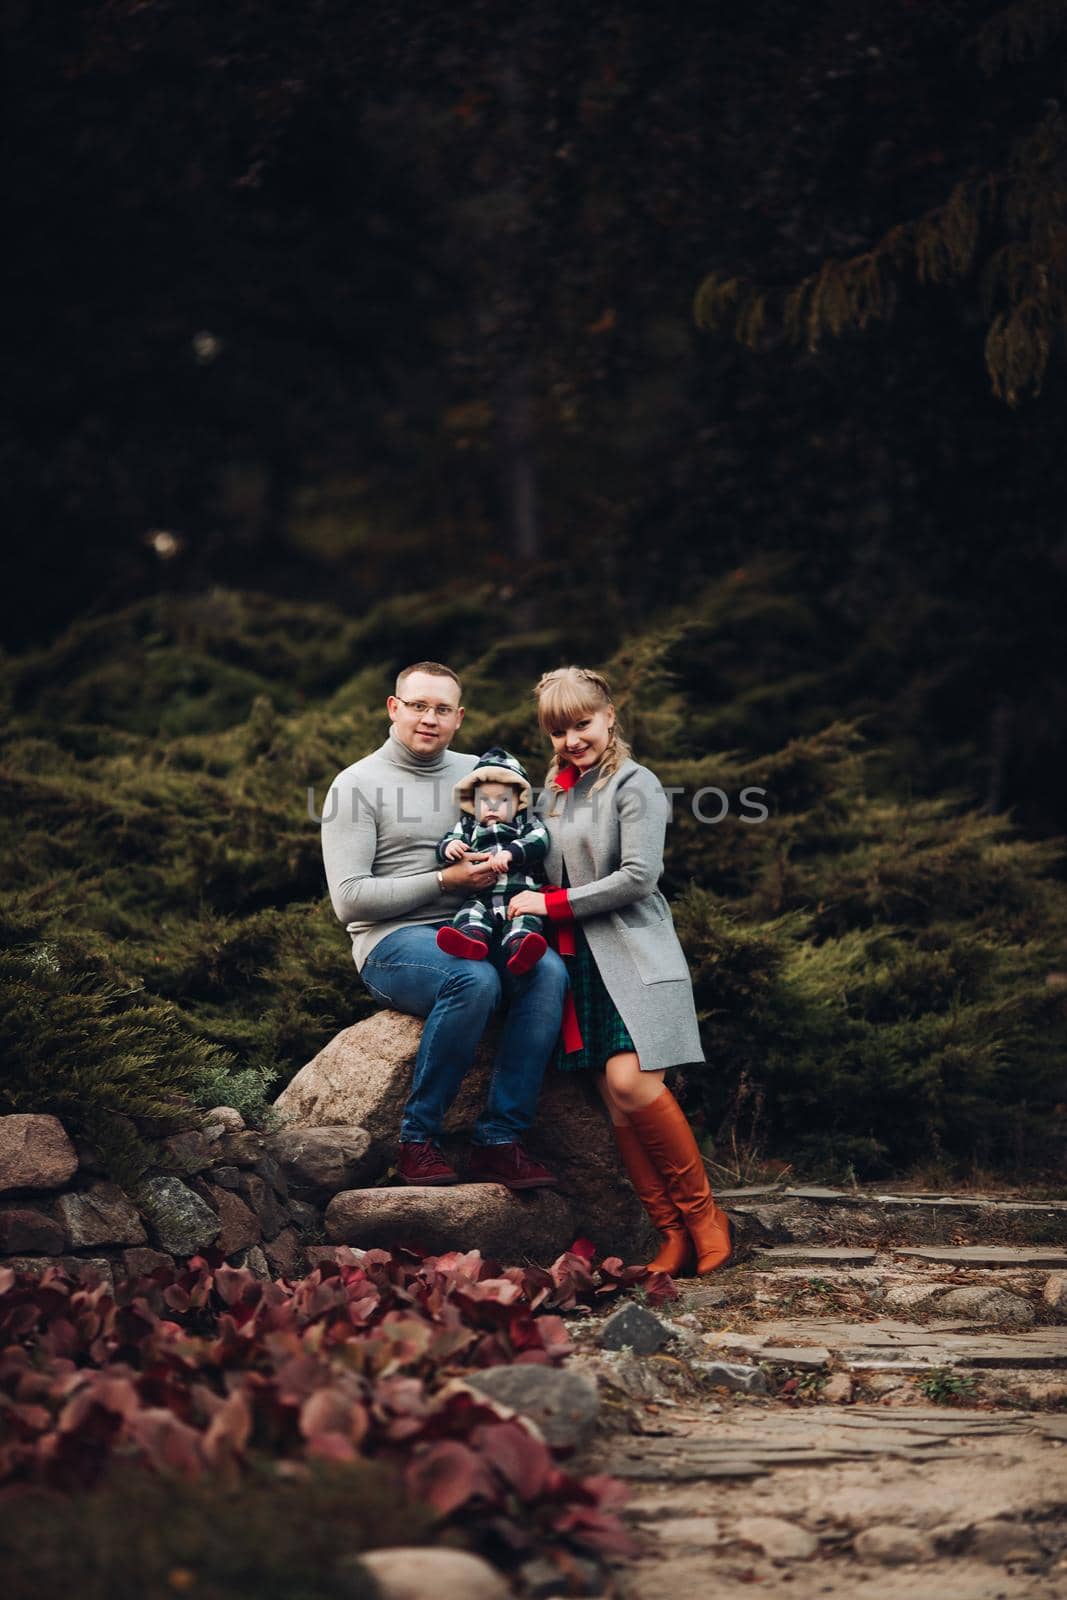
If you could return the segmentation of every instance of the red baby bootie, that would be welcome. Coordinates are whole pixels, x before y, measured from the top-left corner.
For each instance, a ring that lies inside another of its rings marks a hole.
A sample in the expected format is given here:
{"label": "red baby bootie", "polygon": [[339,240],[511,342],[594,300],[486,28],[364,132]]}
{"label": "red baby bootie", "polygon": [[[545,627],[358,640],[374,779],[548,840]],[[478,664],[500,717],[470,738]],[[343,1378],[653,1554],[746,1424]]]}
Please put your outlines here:
{"label": "red baby bootie", "polygon": [[460,958],[478,961],[486,959],[488,952],[488,942],[483,938],[469,934],[450,924],[439,928],[436,938],[437,946],[447,953]]}
{"label": "red baby bootie", "polygon": [[541,958],[547,948],[547,941],[540,933],[527,933],[517,941],[508,941],[515,944],[515,949],[506,962],[507,970],[517,976],[527,973]]}

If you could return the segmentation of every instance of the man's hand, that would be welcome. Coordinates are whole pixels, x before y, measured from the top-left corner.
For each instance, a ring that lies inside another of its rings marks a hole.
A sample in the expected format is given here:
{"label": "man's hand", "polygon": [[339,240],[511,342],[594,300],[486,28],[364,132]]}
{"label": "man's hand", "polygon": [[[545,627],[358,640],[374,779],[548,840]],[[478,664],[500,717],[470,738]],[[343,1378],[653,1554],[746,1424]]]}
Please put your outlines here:
{"label": "man's hand", "polygon": [[515,895],[509,902],[507,908],[507,915],[510,920],[524,914],[543,916],[547,914],[547,906],[545,894],[533,891],[524,890]]}
{"label": "man's hand", "polygon": [[500,848],[490,855],[489,860],[495,872],[501,876],[506,874],[512,862],[512,856],[510,850]]}
{"label": "man's hand", "polygon": [[441,874],[442,881],[447,889],[468,893],[482,890],[489,887],[496,882],[497,874],[487,857],[487,853],[470,851],[458,862],[444,869]]}
{"label": "man's hand", "polygon": [[444,848],[444,855],[451,861],[458,861],[470,853],[470,848],[465,841],[457,838],[450,841]]}

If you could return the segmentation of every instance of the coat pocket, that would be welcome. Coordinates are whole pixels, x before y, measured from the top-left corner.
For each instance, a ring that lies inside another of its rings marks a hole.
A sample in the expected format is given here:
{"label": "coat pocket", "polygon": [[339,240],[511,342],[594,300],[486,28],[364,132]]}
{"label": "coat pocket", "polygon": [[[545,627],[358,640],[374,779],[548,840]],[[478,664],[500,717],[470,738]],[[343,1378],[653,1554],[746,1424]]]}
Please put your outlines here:
{"label": "coat pocket", "polygon": [[666,901],[658,894],[610,913],[610,918],[642,981],[645,985],[665,982],[689,981],[689,971],[683,950],[677,937]]}

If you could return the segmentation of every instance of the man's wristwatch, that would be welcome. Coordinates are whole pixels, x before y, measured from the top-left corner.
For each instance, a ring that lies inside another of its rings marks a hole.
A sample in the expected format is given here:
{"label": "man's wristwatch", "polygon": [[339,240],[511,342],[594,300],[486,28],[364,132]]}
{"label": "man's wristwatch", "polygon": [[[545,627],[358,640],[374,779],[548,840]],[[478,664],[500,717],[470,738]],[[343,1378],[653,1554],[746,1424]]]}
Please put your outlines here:
{"label": "man's wristwatch", "polygon": [[446,893],[446,887],[442,870],[438,870],[436,874],[438,885],[441,893]]}

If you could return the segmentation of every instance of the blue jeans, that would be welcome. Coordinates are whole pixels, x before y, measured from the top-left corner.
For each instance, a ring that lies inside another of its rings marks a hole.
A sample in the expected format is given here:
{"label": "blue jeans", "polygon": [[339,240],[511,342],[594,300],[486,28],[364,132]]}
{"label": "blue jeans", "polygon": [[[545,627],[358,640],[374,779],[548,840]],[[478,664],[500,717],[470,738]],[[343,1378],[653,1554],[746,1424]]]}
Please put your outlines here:
{"label": "blue jeans", "polygon": [[487,1106],[472,1132],[475,1144],[507,1144],[519,1138],[533,1120],[543,1076],[559,1032],[567,980],[564,962],[551,949],[522,977],[499,971],[488,961],[470,961],[447,954],[436,945],[436,925],[417,925],[397,930],[376,944],[360,972],[369,993],[388,1007],[426,1018],[400,1131],[401,1141],[420,1141],[437,1138],[446,1112],[458,1093],[490,1016],[504,998],[507,1014],[493,1064]]}

